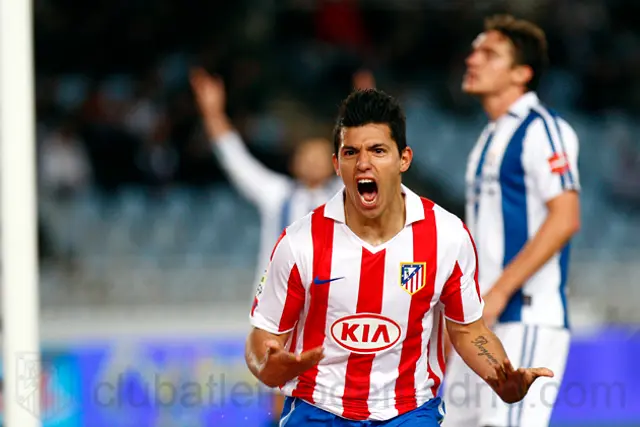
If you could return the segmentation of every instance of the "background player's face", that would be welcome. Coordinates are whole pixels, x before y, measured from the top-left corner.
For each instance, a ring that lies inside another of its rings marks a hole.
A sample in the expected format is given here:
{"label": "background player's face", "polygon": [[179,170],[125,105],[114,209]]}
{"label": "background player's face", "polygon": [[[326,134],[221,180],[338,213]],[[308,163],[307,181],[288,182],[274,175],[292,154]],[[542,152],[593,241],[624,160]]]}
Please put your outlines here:
{"label": "background player's face", "polygon": [[408,169],[412,158],[411,148],[406,148],[400,155],[397,144],[391,137],[391,132],[389,126],[385,124],[369,124],[359,127],[343,128],[342,141],[338,154],[334,156],[334,166],[345,184],[348,202],[367,218],[377,217],[394,198],[397,194],[401,183],[401,174]]}
{"label": "background player's face", "polygon": [[463,79],[462,88],[467,94],[482,96],[497,94],[506,90],[515,85],[519,86],[526,83],[526,72],[522,66],[514,66],[513,49],[512,43],[498,31],[489,31],[479,35],[472,44],[472,51],[466,60],[466,72]]}
{"label": "background player's face", "polygon": [[292,172],[295,177],[305,185],[312,188],[321,185],[331,177],[334,173],[331,160],[332,157],[333,147],[330,141],[322,139],[305,140],[298,148],[295,153],[292,166]]}

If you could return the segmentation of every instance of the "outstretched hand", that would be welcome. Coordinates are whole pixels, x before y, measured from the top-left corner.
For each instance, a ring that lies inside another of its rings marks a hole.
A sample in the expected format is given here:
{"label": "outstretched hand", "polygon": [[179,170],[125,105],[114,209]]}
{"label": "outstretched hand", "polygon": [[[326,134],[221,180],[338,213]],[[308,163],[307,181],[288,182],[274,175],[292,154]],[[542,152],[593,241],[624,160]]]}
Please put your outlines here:
{"label": "outstretched hand", "polygon": [[285,350],[277,340],[270,340],[265,343],[267,350],[264,358],[258,365],[258,371],[260,380],[266,385],[270,387],[274,387],[281,386],[290,380],[295,378],[319,363],[324,357],[323,347],[319,347],[297,354],[292,353]]}
{"label": "outstretched hand", "polygon": [[540,377],[547,377],[551,378],[555,375],[552,371],[546,368],[520,368],[515,371],[511,363],[507,358],[502,366],[496,366],[494,374],[484,379],[505,403],[514,403],[523,399],[526,395],[534,381]]}

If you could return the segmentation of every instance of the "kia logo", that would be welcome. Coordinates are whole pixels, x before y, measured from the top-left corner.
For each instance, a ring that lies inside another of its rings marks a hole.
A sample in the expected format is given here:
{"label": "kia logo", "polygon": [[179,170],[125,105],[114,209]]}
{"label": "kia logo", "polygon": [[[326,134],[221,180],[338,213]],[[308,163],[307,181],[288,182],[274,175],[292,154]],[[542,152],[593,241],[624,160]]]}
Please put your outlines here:
{"label": "kia logo", "polygon": [[334,341],[345,349],[355,353],[376,353],[391,348],[399,341],[401,333],[400,326],[394,321],[378,314],[364,313],[360,313],[340,318],[333,323],[331,327],[331,334]]}

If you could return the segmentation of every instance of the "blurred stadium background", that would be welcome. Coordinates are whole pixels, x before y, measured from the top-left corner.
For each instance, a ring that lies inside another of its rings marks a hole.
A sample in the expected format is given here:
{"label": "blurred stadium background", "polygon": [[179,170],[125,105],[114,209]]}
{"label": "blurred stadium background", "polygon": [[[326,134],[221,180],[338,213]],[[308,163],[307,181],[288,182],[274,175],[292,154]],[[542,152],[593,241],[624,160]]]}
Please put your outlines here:
{"label": "blurred stadium background", "polygon": [[[350,90],[352,74],[363,66],[373,71],[378,87],[399,97],[407,110],[409,139],[417,155],[406,182],[420,193],[463,216],[465,157],[485,122],[478,105],[459,91],[464,56],[488,13],[508,12],[534,20],[547,31],[553,67],[543,80],[540,97],[570,120],[581,140],[580,165],[582,180],[583,228],[573,245],[569,300],[575,337],[554,426],[640,426],[640,309],[640,139],[640,3],[634,0],[366,0],[106,1],[34,0],[37,116],[41,331],[45,361],[42,415],[45,426],[258,426],[265,421],[270,404],[245,369],[242,354],[260,233],[257,211],[229,185],[205,137],[188,82],[189,67],[201,65],[225,78],[229,114],[258,160],[286,174],[290,150],[303,137],[329,134],[338,103]],[[14,398],[12,390],[5,390],[4,399]]]}

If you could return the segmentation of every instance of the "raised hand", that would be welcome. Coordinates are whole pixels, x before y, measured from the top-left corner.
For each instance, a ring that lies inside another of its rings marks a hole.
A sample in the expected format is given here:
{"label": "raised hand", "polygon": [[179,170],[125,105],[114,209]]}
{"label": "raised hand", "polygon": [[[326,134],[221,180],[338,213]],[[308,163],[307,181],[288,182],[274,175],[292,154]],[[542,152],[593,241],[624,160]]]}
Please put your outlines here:
{"label": "raised hand", "polygon": [[198,107],[201,113],[208,136],[215,140],[222,135],[230,131],[232,127],[226,115],[226,94],[224,84],[220,77],[210,75],[203,69],[197,68],[191,71],[190,81]]}
{"label": "raised hand", "polygon": [[190,80],[193,91],[199,108],[202,114],[205,118],[210,117],[214,117],[225,114],[226,102],[226,96],[224,83],[220,77],[212,76],[201,68],[197,68],[191,71]]}
{"label": "raised hand", "polygon": [[553,377],[554,375],[552,371],[546,368],[520,368],[515,371],[510,361],[505,359],[503,366],[495,365],[495,373],[484,379],[493,389],[505,403],[514,403],[523,399],[526,395],[534,381],[540,377]]}
{"label": "raised hand", "polygon": [[297,355],[285,350],[277,340],[270,340],[265,343],[267,350],[264,358],[258,365],[258,372],[260,380],[266,385],[270,387],[282,386],[288,381],[295,378],[319,363],[324,357],[323,348],[319,347],[309,350]]}

